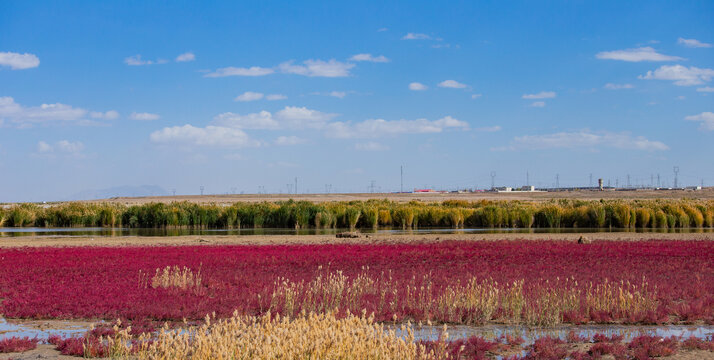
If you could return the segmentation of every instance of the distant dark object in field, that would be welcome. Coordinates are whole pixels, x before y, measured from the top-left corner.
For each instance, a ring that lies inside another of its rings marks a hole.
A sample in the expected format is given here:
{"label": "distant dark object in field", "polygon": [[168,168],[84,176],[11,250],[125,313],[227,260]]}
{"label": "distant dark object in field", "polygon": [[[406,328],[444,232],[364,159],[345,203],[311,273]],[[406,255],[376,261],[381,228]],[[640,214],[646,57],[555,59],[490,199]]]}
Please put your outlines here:
{"label": "distant dark object in field", "polygon": [[336,234],[336,238],[359,238],[360,236],[360,234],[356,232],[342,232]]}
{"label": "distant dark object in field", "polygon": [[211,241],[201,238],[200,238],[196,240],[198,241],[196,242],[203,243],[208,243]]}
{"label": "distant dark object in field", "polygon": [[586,237],[581,235],[578,240],[577,243],[580,244],[588,244],[592,242],[589,238]]}

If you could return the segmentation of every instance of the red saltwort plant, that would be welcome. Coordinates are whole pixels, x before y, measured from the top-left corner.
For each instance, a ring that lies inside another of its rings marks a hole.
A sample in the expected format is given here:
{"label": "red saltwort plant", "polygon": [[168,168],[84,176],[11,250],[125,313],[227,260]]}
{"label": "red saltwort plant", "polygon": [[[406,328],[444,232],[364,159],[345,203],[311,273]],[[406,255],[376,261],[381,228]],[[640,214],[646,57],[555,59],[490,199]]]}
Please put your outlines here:
{"label": "red saltwort plant", "polygon": [[37,338],[21,337],[11,337],[0,340],[0,353],[10,353],[23,352],[35,349],[39,341]]}
{"label": "red saltwort plant", "polygon": [[[563,287],[584,289],[608,282],[641,284],[644,278],[655,305],[653,309],[636,313],[625,311],[592,310],[580,305],[562,314],[562,321],[574,323],[594,322],[667,323],[714,323],[714,242],[694,241],[599,242],[585,245],[555,241],[475,241],[408,244],[371,245],[350,244],[326,245],[135,247],[14,248],[0,250],[0,313],[9,318],[52,318],[127,319],[133,321],[165,321],[198,320],[213,312],[220,317],[228,317],[234,312],[253,315],[269,311],[287,313],[285,296],[280,304],[271,308],[271,298],[283,277],[293,284],[305,281],[306,288],[317,275],[338,271],[347,279],[357,279],[362,275],[374,282],[374,289],[339,305],[342,311],[364,309],[380,321],[424,320],[458,322],[475,317],[473,309],[459,309],[457,314],[442,314],[437,307],[440,297],[451,286],[464,286],[472,279],[492,281],[500,286],[523,281],[523,298],[557,298],[558,294],[548,292]],[[142,274],[151,274],[168,266],[178,266],[201,271],[201,289],[185,290],[147,286]],[[507,318],[508,309],[498,308],[485,322]],[[546,311],[549,302],[538,302],[531,311]],[[291,311],[293,315],[306,308],[298,301]],[[312,298],[317,302],[330,300],[324,298]],[[584,294],[576,300],[584,304]],[[320,311],[319,305],[309,309]]]}

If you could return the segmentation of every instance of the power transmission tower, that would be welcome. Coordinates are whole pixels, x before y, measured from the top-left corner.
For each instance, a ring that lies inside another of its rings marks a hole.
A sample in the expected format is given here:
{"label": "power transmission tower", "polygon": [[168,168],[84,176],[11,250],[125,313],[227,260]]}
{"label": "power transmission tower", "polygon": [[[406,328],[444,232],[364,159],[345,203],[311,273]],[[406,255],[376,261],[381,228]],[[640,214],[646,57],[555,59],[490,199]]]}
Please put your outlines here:
{"label": "power transmission tower", "polygon": [[529,176],[529,172],[527,170],[526,177],[526,184],[524,185],[529,186],[530,186]]}
{"label": "power transmission tower", "polygon": [[370,192],[370,193],[374,193],[374,191],[376,187],[376,182],[375,180],[371,180],[370,185],[368,188],[369,188]]}
{"label": "power transmission tower", "polygon": [[403,193],[403,166],[400,166],[400,193]]}
{"label": "power transmission tower", "polygon": [[594,174],[590,173],[589,178],[589,187],[592,188],[593,186],[593,175]]}
{"label": "power transmission tower", "polygon": [[491,188],[492,190],[495,189],[495,181],[496,173],[497,172],[493,171],[490,173],[491,179],[491,183],[492,187]]}
{"label": "power transmission tower", "polygon": [[295,182],[295,194],[299,193],[298,192],[298,179],[296,176],[294,180]]}
{"label": "power transmission tower", "polygon": [[204,193],[204,186],[200,186],[200,193],[202,197]]}
{"label": "power transmission tower", "polygon": [[674,172],[674,188],[678,188],[678,178],[679,168],[678,166],[674,166],[673,170]]}
{"label": "power transmission tower", "polygon": [[173,196],[176,196],[176,189],[174,188],[173,190],[172,188]]}
{"label": "power transmission tower", "polygon": [[661,187],[661,177],[659,173],[657,175],[657,186],[658,188]]}
{"label": "power transmission tower", "polygon": [[288,189],[287,193],[290,194],[292,193],[292,188],[293,184],[287,183],[289,184],[286,184],[287,189]]}
{"label": "power transmission tower", "polygon": [[556,188],[559,192],[560,187],[559,184],[559,174],[556,174]]}
{"label": "power transmission tower", "polygon": [[325,191],[328,195],[329,194],[331,193],[331,189],[332,185],[330,184],[325,184]]}
{"label": "power transmission tower", "polygon": [[631,188],[630,178],[630,174],[627,174],[627,188]]}

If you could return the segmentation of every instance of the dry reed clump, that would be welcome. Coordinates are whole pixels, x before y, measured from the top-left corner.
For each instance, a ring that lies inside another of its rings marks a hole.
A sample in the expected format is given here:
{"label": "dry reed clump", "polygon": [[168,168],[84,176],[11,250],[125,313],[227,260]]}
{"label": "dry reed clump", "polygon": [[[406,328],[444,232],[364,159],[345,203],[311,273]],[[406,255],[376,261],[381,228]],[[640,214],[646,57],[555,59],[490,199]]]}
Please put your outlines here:
{"label": "dry reed clump", "polygon": [[[170,330],[165,326],[151,342],[146,338],[139,340],[138,347],[132,357],[139,359],[322,359],[437,359],[433,351],[427,351],[424,345],[415,343],[411,325],[402,326],[400,337],[395,330],[386,330],[383,325],[375,323],[372,317],[349,315],[338,319],[333,312],[323,314],[305,313],[293,319],[268,313],[258,317],[251,316],[241,317],[236,313],[230,318],[217,320],[207,316],[203,326],[180,330]],[[115,351],[114,354],[128,354],[132,352],[132,343],[125,338],[113,341],[122,345],[114,347],[125,351]]]}
{"label": "dry reed clump", "polygon": [[162,269],[158,268],[155,270],[155,274],[149,281],[147,275],[140,270],[140,286],[148,287],[149,285],[153,288],[189,290],[192,289],[197,290],[201,288],[202,277],[201,274],[201,267],[195,274],[189,267],[167,266]]}
{"label": "dry reed clump", "polygon": [[641,284],[626,282],[612,283],[607,280],[599,284],[588,283],[583,285],[572,279],[545,281],[526,288],[524,279],[502,285],[491,279],[471,278],[464,286],[458,283],[440,288],[435,285],[429,274],[419,278],[414,277],[406,284],[397,284],[390,276],[370,277],[366,271],[350,279],[340,271],[325,274],[321,273],[309,283],[291,281],[282,277],[275,282],[268,311],[286,316],[295,316],[302,312],[331,312],[340,309],[354,313],[362,311],[362,299],[372,299],[371,309],[380,314],[390,314],[450,323],[481,325],[491,322],[548,326],[569,322],[586,320],[592,313],[605,314],[604,322],[635,317],[657,309],[656,290],[649,287],[644,278]]}

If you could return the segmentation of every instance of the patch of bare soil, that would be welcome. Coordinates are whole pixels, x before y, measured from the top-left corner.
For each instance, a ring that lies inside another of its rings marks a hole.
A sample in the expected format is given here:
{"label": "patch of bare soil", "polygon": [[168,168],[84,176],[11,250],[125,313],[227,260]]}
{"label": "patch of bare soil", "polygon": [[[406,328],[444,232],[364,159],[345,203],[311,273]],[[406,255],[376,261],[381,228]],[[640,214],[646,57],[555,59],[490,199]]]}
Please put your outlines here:
{"label": "patch of bare soil", "polygon": [[290,244],[334,244],[347,243],[370,244],[426,242],[451,241],[538,240],[557,240],[577,242],[582,236],[586,236],[589,242],[606,241],[678,240],[696,240],[709,241],[714,240],[714,233],[645,233],[614,232],[610,233],[511,233],[489,234],[361,234],[355,238],[344,237],[338,238],[334,235],[205,235],[173,236],[169,237],[147,236],[96,237],[28,236],[0,238],[0,248],[29,247],[123,246],[176,246],[199,245],[267,245]]}

